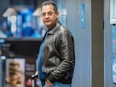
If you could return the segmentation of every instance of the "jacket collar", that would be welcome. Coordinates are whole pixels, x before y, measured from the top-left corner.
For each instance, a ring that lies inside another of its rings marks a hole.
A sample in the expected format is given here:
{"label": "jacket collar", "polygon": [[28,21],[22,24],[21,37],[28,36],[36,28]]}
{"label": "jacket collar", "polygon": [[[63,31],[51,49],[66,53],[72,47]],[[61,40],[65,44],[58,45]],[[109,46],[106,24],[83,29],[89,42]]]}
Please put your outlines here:
{"label": "jacket collar", "polygon": [[52,29],[48,30],[48,34],[54,34],[57,29],[61,26],[61,23],[58,21],[54,27]]}

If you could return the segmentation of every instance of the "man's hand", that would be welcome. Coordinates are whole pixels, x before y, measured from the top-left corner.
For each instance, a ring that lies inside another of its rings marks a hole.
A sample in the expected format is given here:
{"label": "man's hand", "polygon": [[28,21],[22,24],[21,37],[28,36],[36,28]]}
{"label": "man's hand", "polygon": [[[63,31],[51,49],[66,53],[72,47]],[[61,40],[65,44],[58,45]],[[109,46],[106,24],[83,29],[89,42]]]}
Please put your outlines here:
{"label": "man's hand", "polygon": [[37,72],[36,70],[35,75],[38,75],[38,71]]}
{"label": "man's hand", "polygon": [[45,80],[47,81],[45,82],[48,87],[52,87],[53,86],[53,82],[52,84],[49,80]]}
{"label": "man's hand", "polygon": [[36,80],[37,78],[38,80],[38,71],[36,71],[34,75]]}

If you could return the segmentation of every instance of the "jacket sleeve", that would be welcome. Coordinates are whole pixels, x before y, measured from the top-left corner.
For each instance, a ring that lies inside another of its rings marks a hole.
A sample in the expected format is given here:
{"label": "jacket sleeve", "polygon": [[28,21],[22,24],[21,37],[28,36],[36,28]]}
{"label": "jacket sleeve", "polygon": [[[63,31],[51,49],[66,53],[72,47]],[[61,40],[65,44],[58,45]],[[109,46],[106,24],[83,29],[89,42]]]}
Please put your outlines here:
{"label": "jacket sleeve", "polygon": [[61,55],[61,58],[60,59],[62,60],[60,64],[51,72],[47,79],[51,82],[53,83],[57,80],[62,78],[63,77],[65,73],[74,68],[75,57],[74,48],[74,40],[72,34],[68,31],[66,30],[61,33],[60,34],[58,37],[59,37],[57,43],[58,41],[58,48]]}

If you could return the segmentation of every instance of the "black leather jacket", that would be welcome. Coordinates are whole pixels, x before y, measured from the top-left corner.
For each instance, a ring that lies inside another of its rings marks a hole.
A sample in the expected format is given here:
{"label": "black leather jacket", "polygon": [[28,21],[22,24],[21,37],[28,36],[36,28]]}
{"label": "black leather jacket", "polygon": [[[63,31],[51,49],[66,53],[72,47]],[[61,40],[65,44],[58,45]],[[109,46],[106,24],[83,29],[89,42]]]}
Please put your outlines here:
{"label": "black leather jacket", "polygon": [[50,82],[54,83],[54,82],[58,81],[62,83],[71,83],[73,74],[75,58],[74,47],[74,40],[72,35],[70,31],[64,27],[58,20],[58,22],[55,26],[54,28],[49,31],[47,31],[47,35],[46,40],[43,51],[43,54],[42,71],[47,73],[47,78]]}

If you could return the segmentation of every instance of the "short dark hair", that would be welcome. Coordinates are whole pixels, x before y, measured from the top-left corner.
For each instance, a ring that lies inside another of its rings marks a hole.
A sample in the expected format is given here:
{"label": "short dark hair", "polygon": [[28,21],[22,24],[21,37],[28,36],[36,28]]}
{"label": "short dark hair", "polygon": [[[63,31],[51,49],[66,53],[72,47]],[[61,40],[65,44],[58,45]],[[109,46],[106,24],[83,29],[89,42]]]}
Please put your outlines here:
{"label": "short dark hair", "polygon": [[58,11],[56,3],[52,1],[46,1],[42,3],[44,4],[41,5],[41,8],[46,5],[53,5],[55,13],[56,12]]}

